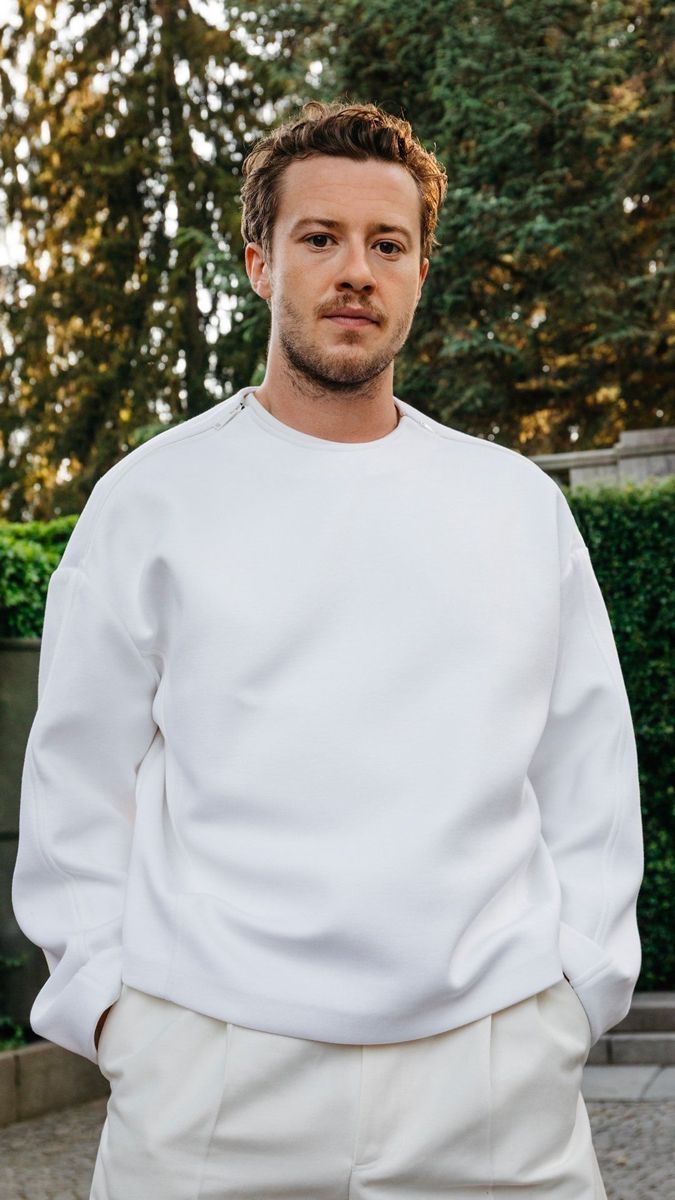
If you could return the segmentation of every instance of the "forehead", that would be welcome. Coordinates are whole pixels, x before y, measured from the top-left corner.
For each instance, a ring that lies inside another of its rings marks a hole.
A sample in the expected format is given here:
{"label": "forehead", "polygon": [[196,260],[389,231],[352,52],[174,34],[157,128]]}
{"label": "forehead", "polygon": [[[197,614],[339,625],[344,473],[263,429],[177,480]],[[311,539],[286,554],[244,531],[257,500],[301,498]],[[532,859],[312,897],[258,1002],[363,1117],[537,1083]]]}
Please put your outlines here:
{"label": "forehead", "polygon": [[279,197],[276,225],[286,231],[304,217],[331,219],[358,226],[382,222],[407,224],[415,236],[420,236],[421,198],[415,178],[401,164],[372,159],[359,161],[344,157],[316,154],[309,157],[293,161],[282,174],[279,181]]}

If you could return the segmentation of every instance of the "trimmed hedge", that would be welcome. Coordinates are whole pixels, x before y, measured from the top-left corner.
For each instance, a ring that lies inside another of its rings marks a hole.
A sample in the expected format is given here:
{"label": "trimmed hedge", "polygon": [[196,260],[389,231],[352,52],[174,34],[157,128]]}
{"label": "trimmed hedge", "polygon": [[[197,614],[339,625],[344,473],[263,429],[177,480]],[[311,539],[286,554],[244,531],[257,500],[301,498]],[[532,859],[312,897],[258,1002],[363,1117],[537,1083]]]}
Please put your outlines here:
{"label": "trimmed hedge", "polygon": [[[675,542],[675,476],[622,485],[562,488],[587,546],[611,619],[631,708],[638,750],[645,849],[645,876],[637,905],[643,955],[637,990],[674,990],[675,986],[675,789],[672,770],[673,698],[675,687],[672,654],[675,613],[672,583],[673,546]],[[78,516],[74,515],[43,523],[18,524],[0,521],[0,636],[40,636],[49,577],[58,563]]]}
{"label": "trimmed hedge", "polygon": [[0,637],[22,637],[41,636],[49,578],[59,562],[79,515],[73,514],[47,522],[16,523],[0,520]]}
{"label": "trimmed hedge", "polygon": [[675,780],[673,770],[673,734],[675,722],[675,679],[672,654],[675,630],[675,603],[673,589],[673,548],[675,544],[675,477],[663,477],[640,484],[629,482],[620,487],[604,486],[563,488],[590,555],[609,613],[629,699],[637,743],[645,851],[645,876],[638,900],[638,916],[643,956],[637,990],[675,990]]}

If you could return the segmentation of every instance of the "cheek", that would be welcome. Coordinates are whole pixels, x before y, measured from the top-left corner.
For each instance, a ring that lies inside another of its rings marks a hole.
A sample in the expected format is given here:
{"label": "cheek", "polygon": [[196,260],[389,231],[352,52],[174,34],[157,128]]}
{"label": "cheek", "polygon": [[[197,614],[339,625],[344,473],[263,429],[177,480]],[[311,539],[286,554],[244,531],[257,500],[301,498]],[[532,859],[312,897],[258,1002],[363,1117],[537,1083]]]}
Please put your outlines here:
{"label": "cheek", "polygon": [[416,300],[419,287],[417,274],[413,271],[393,272],[383,273],[378,277],[378,284],[383,294],[400,310],[406,310],[414,306]]}
{"label": "cheek", "polygon": [[287,267],[278,277],[276,285],[277,292],[295,308],[306,308],[315,304],[326,294],[323,273],[312,263],[297,263]]}
{"label": "cheek", "polygon": [[414,309],[417,298],[417,284],[409,278],[391,281],[391,286],[382,288],[382,294],[385,299],[391,316],[397,321],[405,321]]}

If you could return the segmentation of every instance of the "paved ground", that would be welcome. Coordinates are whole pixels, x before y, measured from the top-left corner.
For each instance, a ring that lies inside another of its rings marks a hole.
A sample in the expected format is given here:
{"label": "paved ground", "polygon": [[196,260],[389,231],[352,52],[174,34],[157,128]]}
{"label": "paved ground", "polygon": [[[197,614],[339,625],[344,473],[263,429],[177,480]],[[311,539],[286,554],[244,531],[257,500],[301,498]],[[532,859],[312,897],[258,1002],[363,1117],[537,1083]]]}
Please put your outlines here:
{"label": "paved ground", "polygon": [[[0,1129],[0,1197],[4,1200],[89,1200],[89,1189],[106,1103],[105,1097],[69,1109]],[[609,1200],[672,1200],[675,1195],[675,1099],[607,1102],[586,1099],[597,1155]]]}

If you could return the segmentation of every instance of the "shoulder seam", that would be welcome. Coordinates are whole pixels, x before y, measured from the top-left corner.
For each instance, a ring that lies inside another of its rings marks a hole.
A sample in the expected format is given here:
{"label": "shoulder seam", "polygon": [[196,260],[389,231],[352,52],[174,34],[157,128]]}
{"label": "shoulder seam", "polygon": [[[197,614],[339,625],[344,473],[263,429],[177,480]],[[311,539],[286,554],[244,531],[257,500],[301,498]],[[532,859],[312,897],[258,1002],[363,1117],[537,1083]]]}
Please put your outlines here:
{"label": "shoulder seam", "polygon": [[[437,437],[444,438],[451,440],[457,445],[470,444],[474,449],[491,447],[511,456],[514,456],[529,464],[548,479],[548,474],[527,456],[518,451],[497,442],[490,442],[476,436],[454,430],[433,418],[427,417],[408,406],[405,411],[419,424]],[[550,481],[556,486],[555,481]]]}
{"label": "shoulder seam", "polygon": [[[116,465],[122,466],[117,479],[113,481],[105,495],[101,498],[99,506],[93,518],[88,540],[81,559],[83,567],[89,554],[92,538],[105,504],[113,494],[119,484],[130,472],[150,455],[190,438],[203,435],[221,427],[244,409],[241,399],[225,417],[210,424],[206,422],[213,417],[216,410],[221,410],[236,397],[232,396],[214,406],[205,413],[198,416],[205,418],[205,424],[201,424],[195,429],[182,431],[180,425],[173,428],[178,431],[176,437],[159,445],[152,446],[152,439],[147,445],[147,453],[132,461],[126,462],[121,458]],[[106,476],[102,476],[95,486],[99,486]],[[94,489],[89,498],[93,497]]]}

